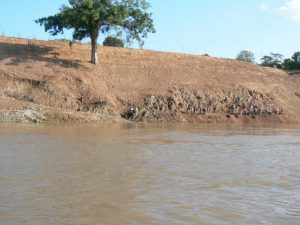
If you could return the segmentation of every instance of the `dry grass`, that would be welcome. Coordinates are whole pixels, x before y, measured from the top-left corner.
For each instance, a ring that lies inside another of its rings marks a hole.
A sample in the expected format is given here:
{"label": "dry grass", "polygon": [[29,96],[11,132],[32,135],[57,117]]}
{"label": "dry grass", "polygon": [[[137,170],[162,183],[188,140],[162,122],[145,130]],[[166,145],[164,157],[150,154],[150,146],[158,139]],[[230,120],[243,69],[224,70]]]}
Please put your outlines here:
{"label": "dry grass", "polygon": [[181,87],[183,86],[191,90],[233,90],[237,88],[246,88],[264,93],[272,93],[275,97],[277,102],[293,117],[300,122],[300,100],[294,93],[299,93],[300,77],[291,78],[287,73],[280,70],[262,67],[239,61],[202,56],[150,51],[103,47],[99,49],[100,64],[96,66],[89,63],[90,55],[90,45],[75,44],[70,48],[68,42],[45,41],[11,38],[0,36],[0,87],[5,96],[21,100],[31,99],[35,104],[74,111],[81,105],[87,105],[104,100],[110,103],[114,108],[120,112],[124,111],[128,104],[134,104],[141,105],[145,96],[149,94],[156,95],[164,95],[174,86]]}

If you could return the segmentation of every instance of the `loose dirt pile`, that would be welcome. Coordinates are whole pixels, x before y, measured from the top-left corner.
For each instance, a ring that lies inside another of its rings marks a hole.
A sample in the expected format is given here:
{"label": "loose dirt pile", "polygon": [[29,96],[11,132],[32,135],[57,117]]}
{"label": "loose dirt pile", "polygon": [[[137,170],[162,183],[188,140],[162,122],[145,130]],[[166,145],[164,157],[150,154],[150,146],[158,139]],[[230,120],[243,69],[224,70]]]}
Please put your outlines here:
{"label": "loose dirt pile", "polygon": [[101,47],[99,52],[100,64],[96,66],[89,63],[90,49],[88,45],[73,44],[71,48],[67,42],[51,42],[0,37],[0,121],[37,122],[124,122],[128,121],[151,122],[300,122],[300,76],[291,76],[280,70],[262,67],[238,61],[200,56],[139,50]]}

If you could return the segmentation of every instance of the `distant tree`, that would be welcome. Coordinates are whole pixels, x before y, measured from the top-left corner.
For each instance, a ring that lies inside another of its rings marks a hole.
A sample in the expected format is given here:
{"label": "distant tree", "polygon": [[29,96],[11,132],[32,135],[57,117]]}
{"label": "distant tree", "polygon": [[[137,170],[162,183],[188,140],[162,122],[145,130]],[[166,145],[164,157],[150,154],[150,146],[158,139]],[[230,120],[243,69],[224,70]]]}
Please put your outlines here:
{"label": "distant tree", "polygon": [[104,46],[117,47],[124,47],[124,43],[122,39],[116,37],[108,36],[110,37],[106,37],[103,43]]}
{"label": "distant tree", "polygon": [[288,58],[289,59],[285,59],[283,65],[284,69],[287,70],[294,70],[295,66],[295,63],[292,59]]}
{"label": "distant tree", "polygon": [[70,42],[71,40],[64,38],[57,38],[59,39],[54,39],[54,41],[63,42]]}
{"label": "distant tree", "polygon": [[255,57],[254,53],[251,53],[253,52],[242,50],[244,51],[239,52],[236,58],[236,59],[240,61],[244,61],[252,63],[255,63]]}
{"label": "distant tree", "polygon": [[266,55],[262,57],[261,60],[262,61],[261,65],[269,67],[273,67],[273,57]]}
{"label": "distant tree", "polygon": [[300,52],[295,52],[292,57],[292,59],[293,59],[295,63],[299,63],[300,65]]}
{"label": "distant tree", "polygon": [[143,39],[146,38],[149,32],[155,32],[155,30],[151,16],[151,14],[147,12],[150,6],[146,0],[69,0],[69,6],[64,5],[60,8],[60,12],[52,16],[41,18],[35,21],[46,29],[44,30],[52,35],[63,33],[64,29],[73,29],[73,40],[81,40],[87,37],[91,38],[92,52],[91,60],[93,64],[98,64],[97,47],[97,40],[100,33],[105,33],[112,30],[118,33],[125,33],[127,41],[137,40],[141,46],[144,44]]}
{"label": "distant tree", "polygon": [[264,66],[269,67],[273,67],[281,69],[283,68],[283,62],[284,58],[282,54],[278,53],[272,53],[269,55],[263,56],[261,60],[262,61],[261,65]]}
{"label": "distant tree", "polygon": [[294,65],[293,69],[296,70],[300,70],[300,52],[295,52],[292,57],[293,62],[294,60]]}
{"label": "distant tree", "polygon": [[289,70],[300,70],[300,52],[295,52],[291,58],[287,59],[285,59],[283,65],[284,65],[284,69]]}
{"label": "distant tree", "polygon": [[284,60],[284,56],[282,54],[278,53],[271,53],[272,59],[273,57],[273,62],[274,66],[278,68],[282,68],[283,60]]}

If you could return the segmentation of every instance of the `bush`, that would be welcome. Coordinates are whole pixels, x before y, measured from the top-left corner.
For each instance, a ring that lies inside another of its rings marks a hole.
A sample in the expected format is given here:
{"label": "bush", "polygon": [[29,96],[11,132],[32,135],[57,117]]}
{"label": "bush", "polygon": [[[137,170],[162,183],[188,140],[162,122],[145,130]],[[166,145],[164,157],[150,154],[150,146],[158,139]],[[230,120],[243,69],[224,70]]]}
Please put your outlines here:
{"label": "bush", "polygon": [[252,63],[255,63],[255,58],[254,53],[251,53],[253,52],[242,50],[244,51],[242,51],[237,55],[236,59],[240,61],[244,61]]}
{"label": "bush", "polygon": [[122,47],[122,48],[124,47],[124,43],[123,40],[120,39],[116,37],[112,37],[110,36],[106,38],[103,43],[104,46],[117,47]]}

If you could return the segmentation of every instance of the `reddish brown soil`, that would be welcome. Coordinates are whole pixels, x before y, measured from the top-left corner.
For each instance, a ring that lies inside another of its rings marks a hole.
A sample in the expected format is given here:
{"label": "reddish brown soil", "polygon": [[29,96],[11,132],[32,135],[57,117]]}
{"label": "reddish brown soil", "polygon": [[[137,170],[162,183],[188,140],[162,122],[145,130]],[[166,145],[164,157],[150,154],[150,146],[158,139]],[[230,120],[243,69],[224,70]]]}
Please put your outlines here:
{"label": "reddish brown soil", "polygon": [[[233,60],[202,56],[116,48],[100,47],[99,52],[100,65],[94,65],[89,62],[90,54],[90,46],[75,44],[70,48],[68,43],[9,38],[0,36],[0,121],[21,121],[70,122],[125,121],[119,116],[126,111],[130,105],[136,105],[142,108],[144,104],[144,98],[149,95],[158,96],[166,96],[172,88],[182,88],[192,91],[203,91],[213,96],[222,89],[224,93],[234,94],[236,90],[250,90],[272,96],[272,103],[283,110],[283,115],[268,117],[244,118],[226,117],[226,112],[219,112],[198,116],[189,115],[178,112],[173,120],[164,120],[164,116],[160,122],[234,122],[240,123],[249,122],[300,122],[300,76],[290,76],[283,71],[259,66]],[[95,111],[91,110],[91,105],[98,103],[102,106]],[[23,118],[25,112],[29,115],[29,119]],[[36,114],[31,117],[31,109]],[[102,102],[106,102],[103,108]]]}

